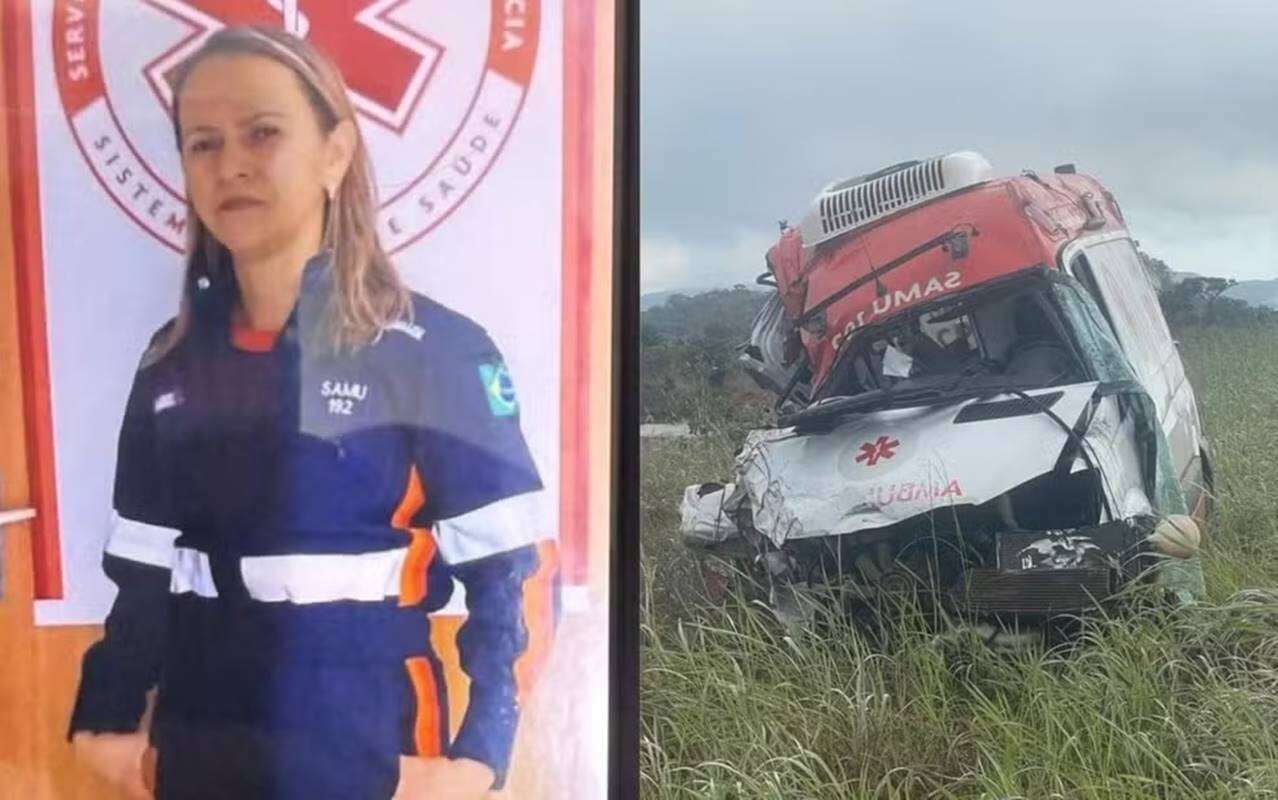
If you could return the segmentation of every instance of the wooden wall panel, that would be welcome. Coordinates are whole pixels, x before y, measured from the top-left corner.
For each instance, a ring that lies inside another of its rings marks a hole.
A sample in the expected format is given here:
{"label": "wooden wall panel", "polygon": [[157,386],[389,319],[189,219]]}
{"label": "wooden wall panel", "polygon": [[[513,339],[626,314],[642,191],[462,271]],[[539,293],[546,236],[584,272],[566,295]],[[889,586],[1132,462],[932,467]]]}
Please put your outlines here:
{"label": "wooden wall panel", "polygon": [[[25,766],[34,762],[34,740],[30,733],[36,713],[31,594],[29,524],[14,524],[0,530],[3,541],[4,596],[0,598],[0,797],[34,797],[33,772]],[[28,501],[22,419],[19,355],[17,339],[16,304],[11,243],[7,161],[0,159],[0,508],[27,507]],[[8,152],[5,127],[0,124],[0,156]],[[3,87],[0,83],[0,106],[3,102]],[[0,5],[0,27],[5,23]]]}
{"label": "wooden wall panel", "polygon": [[[0,797],[29,797],[35,794],[31,771],[24,767],[34,761],[34,739],[29,735],[35,715],[33,642],[30,575],[29,524],[14,524],[0,530],[3,546],[4,594],[0,599]],[[26,507],[28,498],[23,437],[19,356],[17,339],[16,304],[11,243],[9,185],[6,126],[0,124],[0,508]],[[5,24],[4,6],[0,2],[0,30]],[[4,108],[4,86],[0,81],[0,108]],[[3,43],[0,39],[0,64],[4,63]]]}
{"label": "wooden wall panel", "polygon": [[[86,646],[100,636],[100,625],[36,629],[33,620],[33,592],[30,526],[23,524],[5,528],[5,595],[0,601],[0,799],[61,800],[68,798],[111,798],[113,793],[74,763],[64,738],[70,706],[78,680],[80,656]],[[9,173],[7,126],[0,125],[0,234],[0,483],[0,508],[24,507],[31,504],[22,409],[22,370],[18,344],[16,288],[10,205],[12,183],[25,177]],[[9,0],[0,0],[0,29],[12,22],[13,10]],[[0,109],[12,107],[0,82]]]}
{"label": "wooden wall panel", "polygon": [[[0,601],[0,798],[110,798],[110,792],[72,763],[64,737],[67,715],[78,674],[79,655],[101,632],[94,626],[57,629],[35,629],[33,619],[30,526],[25,524],[5,528],[5,595]],[[22,373],[18,342],[14,256],[12,244],[10,193],[13,182],[24,178],[9,173],[6,125],[0,127],[0,221],[0,482],[0,506],[7,508],[30,506],[22,401]],[[0,2],[0,28],[9,23],[13,11],[7,2]],[[0,84],[0,108],[11,108]]]}

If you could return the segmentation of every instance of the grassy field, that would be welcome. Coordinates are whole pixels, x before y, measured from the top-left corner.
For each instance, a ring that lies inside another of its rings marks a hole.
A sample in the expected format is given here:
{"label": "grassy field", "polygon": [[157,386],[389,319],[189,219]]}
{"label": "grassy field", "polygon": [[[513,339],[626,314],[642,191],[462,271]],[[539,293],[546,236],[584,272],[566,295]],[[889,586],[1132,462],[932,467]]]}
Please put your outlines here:
{"label": "grassy field", "polygon": [[724,430],[698,439],[645,441],[642,446],[642,778],[644,798],[691,798],[1278,798],[1278,328],[1188,330],[1182,334],[1183,349],[1214,449],[1220,513],[1205,535],[1206,602],[1172,613],[1151,610],[1121,619],[1097,620],[1072,652],[997,653],[972,640],[936,644],[922,627],[903,621],[890,650],[875,649],[846,626],[813,634],[784,635],[761,615],[731,611],[702,601],[697,574],[678,540],[677,504],[685,484],[727,478],[740,430]]}

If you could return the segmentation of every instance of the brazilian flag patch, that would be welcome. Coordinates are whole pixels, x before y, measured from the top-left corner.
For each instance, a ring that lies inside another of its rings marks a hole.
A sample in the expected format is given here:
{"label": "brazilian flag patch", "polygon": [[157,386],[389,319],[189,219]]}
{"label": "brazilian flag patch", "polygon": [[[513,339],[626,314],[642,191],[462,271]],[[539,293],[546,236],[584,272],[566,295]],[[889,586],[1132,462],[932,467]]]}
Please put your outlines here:
{"label": "brazilian flag patch", "polygon": [[517,411],[517,404],[513,385],[506,365],[500,362],[493,364],[482,364],[478,366],[480,378],[484,387],[490,410],[494,416],[505,417],[514,415]]}

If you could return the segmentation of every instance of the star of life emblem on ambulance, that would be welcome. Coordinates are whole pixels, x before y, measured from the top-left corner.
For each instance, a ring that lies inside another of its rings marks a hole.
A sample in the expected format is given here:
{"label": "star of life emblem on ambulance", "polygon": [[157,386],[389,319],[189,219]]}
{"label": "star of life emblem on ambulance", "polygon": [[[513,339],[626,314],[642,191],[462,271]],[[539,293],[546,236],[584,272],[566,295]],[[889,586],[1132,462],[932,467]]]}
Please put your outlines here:
{"label": "star of life emblem on ambulance", "polygon": [[859,447],[859,455],[854,459],[858,462],[864,462],[866,466],[872,467],[878,464],[881,459],[890,459],[894,457],[896,448],[900,446],[900,441],[886,436],[880,436],[873,442],[866,442]]}
{"label": "star of life emblem on ambulance", "polygon": [[398,0],[147,0],[133,3],[107,3],[102,0],[67,0],[47,5],[52,29],[52,64],[63,109],[84,162],[112,203],[158,242],[180,253],[185,247],[188,212],[170,116],[173,71],[211,35],[226,26],[250,24],[281,27],[311,42],[333,59],[343,74],[380,182],[378,234],[388,251],[400,250],[434,230],[472,195],[497,163],[521,113],[539,51],[542,0],[490,0],[464,4],[443,13],[428,11],[424,4]]}

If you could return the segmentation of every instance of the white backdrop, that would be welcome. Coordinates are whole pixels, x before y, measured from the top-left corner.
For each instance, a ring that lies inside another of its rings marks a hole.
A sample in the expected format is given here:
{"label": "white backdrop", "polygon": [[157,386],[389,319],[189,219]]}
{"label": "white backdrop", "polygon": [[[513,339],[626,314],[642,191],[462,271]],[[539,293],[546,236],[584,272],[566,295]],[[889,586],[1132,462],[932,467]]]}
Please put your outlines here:
{"label": "white backdrop", "polygon": [[[36,602],[38,625],[100,622],[114,597],[114,586],[101,574],[100,559],[110,507],[116,437],[133,371],[150,334],[175,311],[182,257],[162,241],[164,215],[181,205],[154,178],[181,191],[171,128],[153,78],[165,55],[197,29],[180,14],[216,4],[194,0],[103,0],[99,27],[76,33],[77,9],[90,3],[69,1],[56,27],[52,0],[32,2],[38,165],[64,599]],[[526,7],[541,5],[535,64],[527,91],[489,70],[491,34],[498,50],[530,46],[528,18],[493,17],[522,5],[409,0],[405,3],[377,2],[361,18],[369,28],[420,48],[424,63],[434,64],[417,104],[398,108],[403,131],[393,131],[393,110],[360,121],[373,153],[383,199],[408,190],[381,218],[384,241],[396,248],[414,235],[425,234],[396,252],[395,261],[410,285],[481,322],[504,352],[520,396],[524,431],[546,484],[541,525],[553,533],[558,523],[562,170],[562,10],[560,0],[527,1]],[[106,98],[68,114],[59,91],[53,46],[63,47],[64,81],[86,50],[101,53]],[[243,0],[243,6],[295,8],[305,17],[308,4]],[[411,184],[433,162],[429,176]],[[427,229],[450,206],[451,214]]]}

